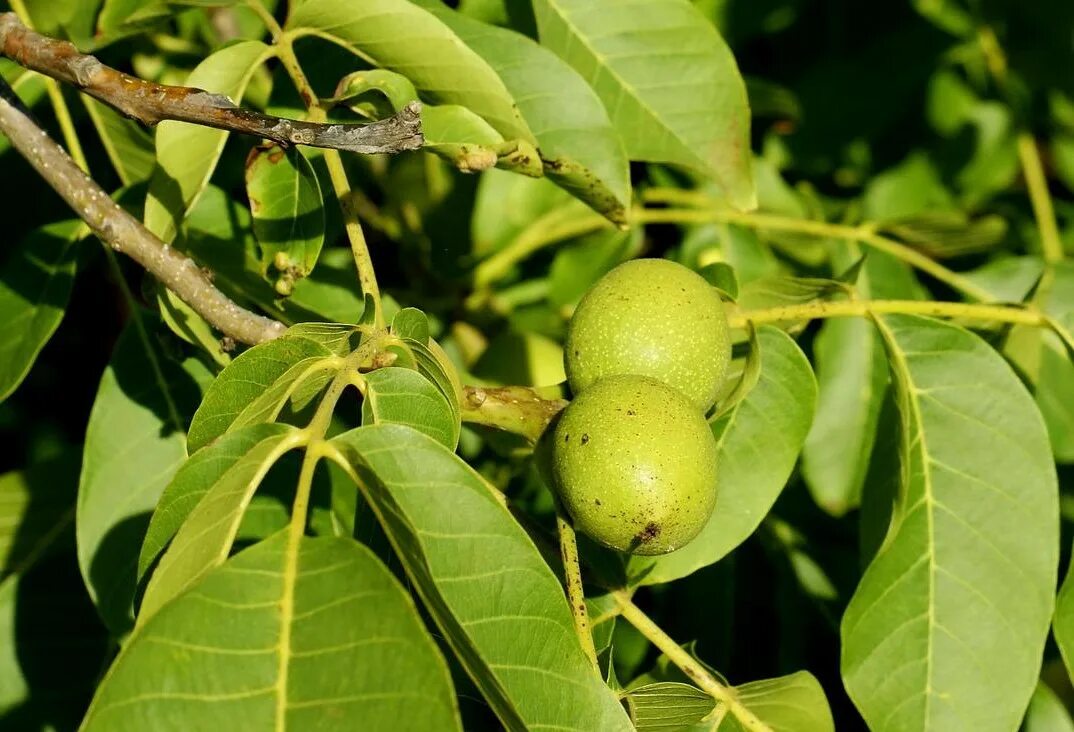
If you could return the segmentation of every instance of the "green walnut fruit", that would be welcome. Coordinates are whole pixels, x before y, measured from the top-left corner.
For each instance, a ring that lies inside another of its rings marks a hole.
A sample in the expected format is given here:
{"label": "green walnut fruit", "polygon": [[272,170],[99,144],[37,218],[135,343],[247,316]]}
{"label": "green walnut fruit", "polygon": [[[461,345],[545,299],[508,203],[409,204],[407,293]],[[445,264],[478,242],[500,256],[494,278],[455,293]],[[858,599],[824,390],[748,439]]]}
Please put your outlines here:
{"label": "green walnut fruit", "polygon": [[682,265],[664,259],[641,259],[627,262],[615,268],[596,283],[581,300],[570,321],[565,348],[565,368],[572,391],[578,394],[603,377],[621,374],[645,375],[659,379],[683,392],[704,412],[714,404],[724,379],[731,354],[731,341],[724,306],[717,291],[700,276]]}
{"label": "green walnut fruit", "polygon": [[617,550],[643,555],[663,554],[682,547],[699,533],[710,517],[716,500],[717,448],[711,429],[695,405],[680,392],[657,380],[642,376],[611,376],[597,382],[579,394],[563,412],[552,435],[551,468],[553,486],[578,529],[595,540]]}

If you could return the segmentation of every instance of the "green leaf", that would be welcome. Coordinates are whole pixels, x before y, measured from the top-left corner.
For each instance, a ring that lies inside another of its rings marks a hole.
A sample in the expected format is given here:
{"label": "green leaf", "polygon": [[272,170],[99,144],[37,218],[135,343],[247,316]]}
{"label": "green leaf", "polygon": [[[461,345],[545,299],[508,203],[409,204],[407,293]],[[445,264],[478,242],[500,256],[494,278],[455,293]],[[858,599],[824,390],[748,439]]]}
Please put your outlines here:
{"label": "green leaf", "polygon": [[1035,685],[1052,609],[1058,557],[1058,513],[1056,478],[1043,422],[1027,392],[1004,360],[978,337],[954,325],[916,316],[892,315],[876,320],[891,364],[901,422],[902,484],[888,536],[863,576],[842,620],[842,672],[848,692],[872,729],[973,730],[981,732],[1016,729]]}
{"label": "green leaf", "polygon": [[681,0],[642,0],[631,5],[628,13],[614,0],[534,0],[533,7],[542,44],[564,59],[593,87],[602,100],[630,159],[679,164],[714,178],[730,205],[743,210],[756,207],[756,195],[750,167],[749,111],[745,87],[729,48],[716,30],[691,3]]}
{"label": "green leaf", "polygon": [[1025,717],[1022,732],[1074,732],[1074,723],[1063,702],[1049,686],[1042,681],[1037,684]]}
{"label": "green leaf", "polygon": [[[862,318],[841,318],[824,321],[814,342],[814,364],[819,386],[817,413],[802,452],[802,475],[817,505],[833,516],[841,516],[859,505],[877,432],[878,419],[888,387],[887,363],[880,338],[872,324]],[[919,289],[905,264],[884,253],[868,252],[863,261],[861,248],[856,244],[838,243],[833,254],[833,267],[845,269],[861,262],[855,286],[861,296],[876,299],[913,299],[919,297]]]}
{"label": "green leaf", "polygon": [[201,394],[193,375],[168,359],[149,334],[157,322],[149,316],[137,313],[118,341],[110,363],[101,380],[86,431],[76,519],[79,563],[87,588],[109,630],[119,637],[133,624],[133,603],[139,550],[151,512],[164,489],[187,456],[184,428]]}
{"label": "green leaf", "polygon": [[697,538],[677,551],[655,558],[631,557],[628,574],[636,584],[658,584],[678,579],[721,559],[751,535],[775,502],[789,478],[810,426],[816,397],[816,383],[807,359],[791,338],[773,327],[765,326],[758,330],[760,373],[758,383],[733,410],[719,418],[712,426],[719,448],[718,490],[715,512]]}
{"label": "green leaf", "polygon": [[516,109],[512,97],[497,74],[481,57],[464,45],[448,27],[431,13],[404,0],[369,0],[360,4],[342,0],[307,0],[293,9],[285,27],[292,36],[316,35],[344,46],[377,66],[406,76],[429,102],[444,104],[458,104],[469,108],[487,121],[507,140],[518,139],[536,145],[535,139]]}
{"label": "green leaf", "polygon": [[401,338],[414,340],[424,345],[428,343],[430,332],[428,319],[424,312],[416,308],[402,308],[392,319],[391,326],[391,332]]}
{"label": "green leaf", "polygon": [[628,161],[619,138],[598,96],[576,72],[553,53],[519,33],[472,20],[432,0],[423,0],[423,4],[446,24],[499,74],[537,140],[545,174],[557,184],[614,222],[625,223],[631,192]]}
{"label": "green leaf", "polygon": [[187,443],[191,455],[226,432],[251,424],[273,421],[289,402],[296,411],[307,405],[333,375],[332,371],[338,368],[339,358],[325,345],[309,338],[286,335],[272,341],[253,347],[234,360],[217,378],[209,388],[191,423]]}
{"label": "green leaf", "polygon": [[286,425],[272,424],[249,425],[250,426],[228,434],[191,457],[183,464],[162,494],[151,519],[140,552],[138,564],[138,581],[142,579],[146,572],[201,501],[203,497],[217,486],[224,484],[233,487],[252,482],[255,488],[278,456],[281,443],[294,429]]}
{"label": "green leaf", "polygon": [[[164,121],[157,126],[155,141],[157,165],[153,172],[145,205],[144,222],[149,230],[167,243],[174,239],[179,226],[208,183],[227,139],[228,132],[182,122]],[[273,50],[259,41],[240,41],[215,52],[202,61],[186,79],[186,85],[229,97],[236,102],[240,101],[250,78],[258,66],[271,56]]]}
{"label": "green leaf", "polygon": [[[307,276],[317,263],[325,237],[325,217],[321,192],[317,177],[310,162],[294,147],[285,149],[277,144],[264,144],[253,149],[246,161],[246,187],[253,219],[253,230],[261,250],[261,272],[266,275],[272,266],[281,274],[276,287],[280,294],[290,294],[294,280]],[[286,291],[281,290],[281,282],[285,282]]]}
{"label": "green leaf", "polygon": [[1068,568],[1067,574],[1058,592],[1053,620],[1053,630],[1055,639],[1070,677],[1074,679],[1074,562]]}
{"label": "green leaf", "polygon": [[[169,514],[148,533],[139,561],[139,566],[147,566],[154,556],[152,546],[166,542],[173,525],[179,527],[150,580],[137,615],[137,626],[141,626],[165,605],[192,587],[211,570],[227,559],[245,510],[266,474],[283,454],[299,445],[304,438],[297,428],[281,425],[252,425],[205,449],[180,470],[162,498],[158,513]],[[186,517],[181,512],[190,501],[198,501]]]}
{"label": "green leaf", "polygon": [[422,129],[425,139],[424,149],[439,155],[456,167],[466,172],[474,172],[489,169],[496,165],[499,157],[498,152],[503,141],[503,137],[483,119],[468,109],[459,105],[424,105],[422,109]]}
{"label": "green leaf", "polygon": [[125,186],[144,181],[150,178],[154,170],[155,160],[153,137],[139,124],[89,96],[81,95],[81,99],[97,131],[109,159],[122,182]]}
{"label": "green leaf", "polygon": [[563,589],[530,540],[480,476],[443,446],[415,430],[399,425],[375,425],[350,431],[332,440],[374,511],[428,610],[467,672],[507,729],[555,728],[565,730],[630,730],[626,713],[586,660],[574,632]]}
{"label": "green leaf", "polygon": [[403,342],[414,359],[414,366],[420,374],[433,383],[445,397],[451,409],[456,430],[451,445],[457,444],[461,428],[461,401],[463,394],[463,389],[453,365],[447,355],[435,340],[430,339],[426,345],[412,339],[404,338]]}
{"label": "green leaf", "polygon": [[0,581],[11,575],[24,572],[46,553],[73,520],[78,478],[77,456],[65,454],[48,461],[32,465],[24,470],[0,474]]}
{"label": "green leaf", "polygon": [[70,296],[76,269],[76,236],[81,228],[81,221],[65,221],[44,226],[32,232],[12,248],[0,274],[0,402],[10,396],[27,375],[38,355],[61,322]]}
{"label": "green leaf", "polygon": [[814,342],[814,356],[819,390],[818,409],[802,453],[802,473],[818,506],[833,516],[842,516],[860,503],[883,398],[888,382],[886,359],[873,325],[865,318],[842,318],[824,323]]}
{"label": "green leaf", "polygon": [[[835,726],[824,691],[814,676],[804,670],[785,676],[742,684],[734,688],[738,701],[755,715],[766,727],[774,732],[806,730],[810,732],[834,732]],[[754,727],[745,725],[729,713],[715,730],[719,732],[750,732]]]}
{"label": "green leaf", "polygon": [[183,728],[286,729],[461,730],[447,667],[404,590],[369,550],[349,539],[302,537],[292,546],[283,532],[242,552],[210,573],[192,590],[168,605],[135,632],[107,673],[83,721],[83,732],[164,729],[181,722]]}
{"label": "green leaf", "polygon": [[711,696],[691,685],[674,682],[658,682],[633,689],[624,697],[631,715],[631,719],[638,732],[651,732],[659,730],[676,730],[686,728],[699,722],[715,708],[715,701]]}
{"label": "green leaf", "polygon": [[387,423],[407,425],[431,437],[451,450],[455,449],[460,431],[460,426],[446,398],[439,388],[419,373],[410,369],[390,367],[376,370],[365,375],[366,388],[362,406],[362,424]]}

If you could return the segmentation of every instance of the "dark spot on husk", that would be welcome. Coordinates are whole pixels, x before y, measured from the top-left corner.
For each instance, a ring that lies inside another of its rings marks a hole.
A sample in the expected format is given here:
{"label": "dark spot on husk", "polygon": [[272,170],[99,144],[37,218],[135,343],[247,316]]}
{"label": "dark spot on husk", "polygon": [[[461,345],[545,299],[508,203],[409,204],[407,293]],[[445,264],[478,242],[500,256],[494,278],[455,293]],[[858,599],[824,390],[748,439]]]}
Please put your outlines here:
{"label": "dark spot on husk", "polygon": [[588,434],[583,434],[581,438],[581,445],[585,445],[589,442],[589,438]]}

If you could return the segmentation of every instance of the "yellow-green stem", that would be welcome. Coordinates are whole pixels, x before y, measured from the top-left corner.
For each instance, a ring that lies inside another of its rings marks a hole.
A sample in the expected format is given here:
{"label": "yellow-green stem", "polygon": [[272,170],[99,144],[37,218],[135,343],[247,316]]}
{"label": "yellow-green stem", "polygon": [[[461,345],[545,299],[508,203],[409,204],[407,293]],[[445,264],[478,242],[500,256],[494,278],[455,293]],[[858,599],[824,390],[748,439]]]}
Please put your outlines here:
{"label": "yellow-green stem", "polygon": [[551,244],[584,234],[606,228],[614,228],[611,223],[597,214],[565,217],[560,211],[554,210],[538,219],[506,246],[479,264],[474,271],[474,285],[477,290],[486,288],[506,274],[516,264],[537,251]]}
{"label": "yellow-green stem", "polygon": [[577,636],[583,650],[595,669],[599,669],[596,651],[594,646],[585,598],[575,531],[570,521],[561,506],[557,506],[557,529],[559,538],[560,550],[564,571],[567,596],[571,611]]}
{"label": "yellow-green stem", "polygon": [[755,732],[771,732],[770,728],[766,725],[750,710],[740,702],[734,690],[720,683],[699,663],[650,618],[634,604],[630,598],[621,592],[612,593],[621,611],[621,616],[651,642],[676,666],[700,688],[726,707],[746,729]]}
{"label": "yellow-green stem", "polygon": [[1032,134],[1023,131],[1017,138],[1018,151],[1028,191],[1041,239],[1042,254],[1046,262],[1053,263],[1064,259],[1064,251],[1046,178],[1043,169],[1036,141]]}
{"label": "yellow-green stem", "polygon": [[[340,208],[363,294],[371,297],[374,307],[374,322],[379,327],[384,325],[383,313],[379,288],[365,236],[352,200],[353,195],[339,151],[326,149],[323,154]],[[327,118],[318,98],[303,70],[294,52],[291,35],[283,31],[269,12],[260,13],[275,40],[280,60],[306,105],[309,121],[324,122]]]}
{"label": "yellow-green stem", "polygon": [[760,213],[719,210],[711,207],[705,208],[664,208],[635,210],[631,221],[638,223],[732,223],[756,229],[802,234],[820,237],[854,241],[886,253],[926,273],[966,296],[979,301],[989,301],[994,299],[990,293],[967,278],[929,258],[911,247],[878,234],[871,225],[853,226]]}
{"label": "yellow-green stem", "polygon": [[733,327],[744,327],[748,322],[757,325],[766,323],[789,322],[833,317],[866,316],[873,314],[913,314],[945,318],[958,318],[1036,326],[1047,326],[1046,318],[1036,309],[993,305],[929,301],[899,300],[852,300],[848,301],[816,302],[739,312],[729,318]]}

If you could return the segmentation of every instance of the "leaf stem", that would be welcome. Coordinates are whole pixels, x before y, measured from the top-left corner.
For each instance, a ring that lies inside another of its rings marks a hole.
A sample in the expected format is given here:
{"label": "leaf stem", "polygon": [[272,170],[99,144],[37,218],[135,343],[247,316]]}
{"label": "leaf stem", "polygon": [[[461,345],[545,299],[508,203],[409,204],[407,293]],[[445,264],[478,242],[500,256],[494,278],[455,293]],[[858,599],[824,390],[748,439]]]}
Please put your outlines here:
{"label": "leaf stem", "polygon": [[[755,229],[803,234],[813,236],[854,241],[890,255],[924,272],[955,290],[977,301],[990,301],[994,299],[990,292],[963,276],[904,244],[876,233],[874,224],[866,224],[853,226],[753,212],[743,212],[717,209],[710,201],[706,208],[657,208],[635,209],[631,221],[639,223],[733,223]],[[683,197],[668,195],[675,189],[650,189],[645,200],[656,202],[689,202],[693,205],[702,205],[704,198],[695,196]]]}
{"label": "leaf stem", "polygon": [[771,728],[765,724],[750,710],[741,703],[733,689],[722,684],[638,607],[633,602],[625,593],[616,591],[612,594],[621,610],[621,616],[633,626],[665,655],[676,666],[700,688],[726,707],[746,729],[756,732],[771,732]]}
{"label": "leaf stem", "polygon": [[600,670],[591,630],[585,598],[575,530],[562,507],[557,500],[556,518],[560,549],[564,572],[567,596],[577,636],[583,650],[595,669]]}
{"label": "leaf stem", "polygon": [[1052,201],[1045,176],[1036,141],[1031,133],[1024,132],[1018,135],[1017,142],[1018,151],[1031,203],[1041,238],[1042,255],[1047,263],[1061,262],[1065,254],[1057,223]]}
{"label": "leaf stem", "polygon": [[535,252],[551,244],[580,235],[614,227],[607,219],[594,213],[578,216],[573,210],[554,209],[536,220],[503,248],[478,264],[474,271],[473,278],[475,289],[480,290],[485,289],[508,273],[512,267]]}
{"label": "leaf stem", "polygon": [[1002,322],[1034,326],[1048,326],[1046,317],[1036,309],[996,305],[958,303],[937,301],[891,300],[854,300],[852,301],[813,302],[796,305],[739,312],[730,318],[732,327],[744,327],[748,322],[754,325],[834,317],[865,316],[878,313],[911,314],[949,318],[961,318],[984,321]]}

